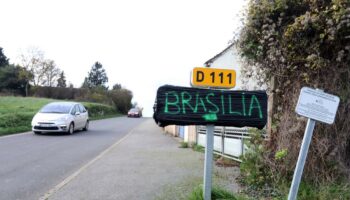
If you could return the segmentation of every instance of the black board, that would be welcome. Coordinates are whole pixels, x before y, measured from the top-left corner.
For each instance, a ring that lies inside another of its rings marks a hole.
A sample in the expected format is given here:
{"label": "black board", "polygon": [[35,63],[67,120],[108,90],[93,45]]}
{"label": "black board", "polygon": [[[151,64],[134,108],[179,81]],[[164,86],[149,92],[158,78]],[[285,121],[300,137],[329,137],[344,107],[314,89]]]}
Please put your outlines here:
{"label": "black board", "polygon": [[265,125],[267,121],[267,95],[265,91],[243,91],[227,90],[205,89],[186,87],[181,87],[168,85],[160,86],[157,92],[156,101],[154,108],[154,118],[157,124],[163,127],[169,125],[206,125],[229,126],[242,127],[247,126],[262,129]]}

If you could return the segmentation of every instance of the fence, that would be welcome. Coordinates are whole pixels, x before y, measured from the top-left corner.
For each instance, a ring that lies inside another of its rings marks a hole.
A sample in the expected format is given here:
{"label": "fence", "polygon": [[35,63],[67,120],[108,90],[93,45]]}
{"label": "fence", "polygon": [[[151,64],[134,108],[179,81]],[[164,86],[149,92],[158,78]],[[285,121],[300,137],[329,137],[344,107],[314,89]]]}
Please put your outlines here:
{"label": "fence", "polygon": [[[245,145],[245,141],[249,140],[250,136],[248,132],[249,128],[226,127],[220,126],[216,126],[214,130],[214,153],[219,155],[225,157],[241,162],[239,158],[247,150],[247,146]],[[196,128],[197,144],[202,146],[206,146],[206,126],[197,126]]]}

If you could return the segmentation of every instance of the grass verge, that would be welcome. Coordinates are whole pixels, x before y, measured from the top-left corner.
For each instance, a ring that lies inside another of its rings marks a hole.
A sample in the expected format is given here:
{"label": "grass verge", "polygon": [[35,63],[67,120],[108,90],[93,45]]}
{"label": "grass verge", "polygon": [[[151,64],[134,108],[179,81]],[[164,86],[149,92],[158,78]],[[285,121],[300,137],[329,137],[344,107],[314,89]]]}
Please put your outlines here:
{"label": "grass verge", "polygon": [[[25,97],[19,97],[5,96],[0,98],[0,136],[23,132],[31,130],[31,121],[33,117],[38,111],[42,107],[50,102],[59,101],[59,100],[43,98]],[[82,102],[89,112],[90,118],[91,120],[95,120],[108,118],[122,116],[117,112],[114,107],[102,104],[85,102]]]}
{"label": "grass verge", "polygon": [[189,147],[188,142],[180,142],[180,144],[179,148],[188,148]]}
{"label": "grass verge", "polygon": [[205,148],[203,146],[196,144],[195,143],[192,147],[193,150],[195,151],[204,153],[205,152]]}
{"label": "grass verge", "polygon": [[[239,195],[235,195],[226,190],[216,186],[215,185],[212,189],[211,194],[211,199],[214,200],[248,200],[248,198]],[[203,185],[198,185],[200,186],[195,187],[193,191],[191,193],[188,198],[188,200],[204,200],[203,195]]]}

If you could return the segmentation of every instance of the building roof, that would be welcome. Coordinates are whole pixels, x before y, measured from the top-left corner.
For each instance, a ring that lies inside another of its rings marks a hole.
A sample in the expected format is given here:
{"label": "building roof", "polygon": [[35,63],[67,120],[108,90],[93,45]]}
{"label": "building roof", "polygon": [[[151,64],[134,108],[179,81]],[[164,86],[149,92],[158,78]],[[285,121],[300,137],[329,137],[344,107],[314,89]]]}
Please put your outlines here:
{"label": "building roof", "polygon": [[226,48],[218,54],[216,55],[212,58],[205,62],[204,64],[206,67],[210,67],[211,64],[218,58],[227,51],[233,47],[234,43],[231,44]]}

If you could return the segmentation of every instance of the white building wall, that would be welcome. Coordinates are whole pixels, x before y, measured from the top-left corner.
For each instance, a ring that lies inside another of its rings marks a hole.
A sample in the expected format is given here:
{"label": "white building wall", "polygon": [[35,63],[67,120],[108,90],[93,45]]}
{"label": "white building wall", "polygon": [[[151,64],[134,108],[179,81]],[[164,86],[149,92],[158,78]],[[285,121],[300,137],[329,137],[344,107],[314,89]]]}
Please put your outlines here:
{"label": "white building wall", "polygon": [[189,128],[190,127],[186,126],[184,128],[184,142],[189,142]]}
{"label": "white building wall", "polygon": [[235,70],[236,72],[236,86],[237,87],[233,88],[238,90],[241,89],[241,85],[242,85],[240,78],[241,74],[241,66],[238,61],[236,54],[234,52],[233,48],[231,48],[225,52],[213,61],[210,66],[212,68],[231,69]]}
{"label": "white building wall", "polygon": [[235,70],[236,72],[236,87],[232,89],[234,90],[238,90],[247,89],[251,90],[254,89],[258,89],[257,86],[256,81],[252,80],[249,80],[248,85],[242,87],[241,75],[241,71],[242,65],[239,60],[239,56],[235,49],[233,47],[227,50],[213,61],[210,66],[212,68],[231,69]]}

